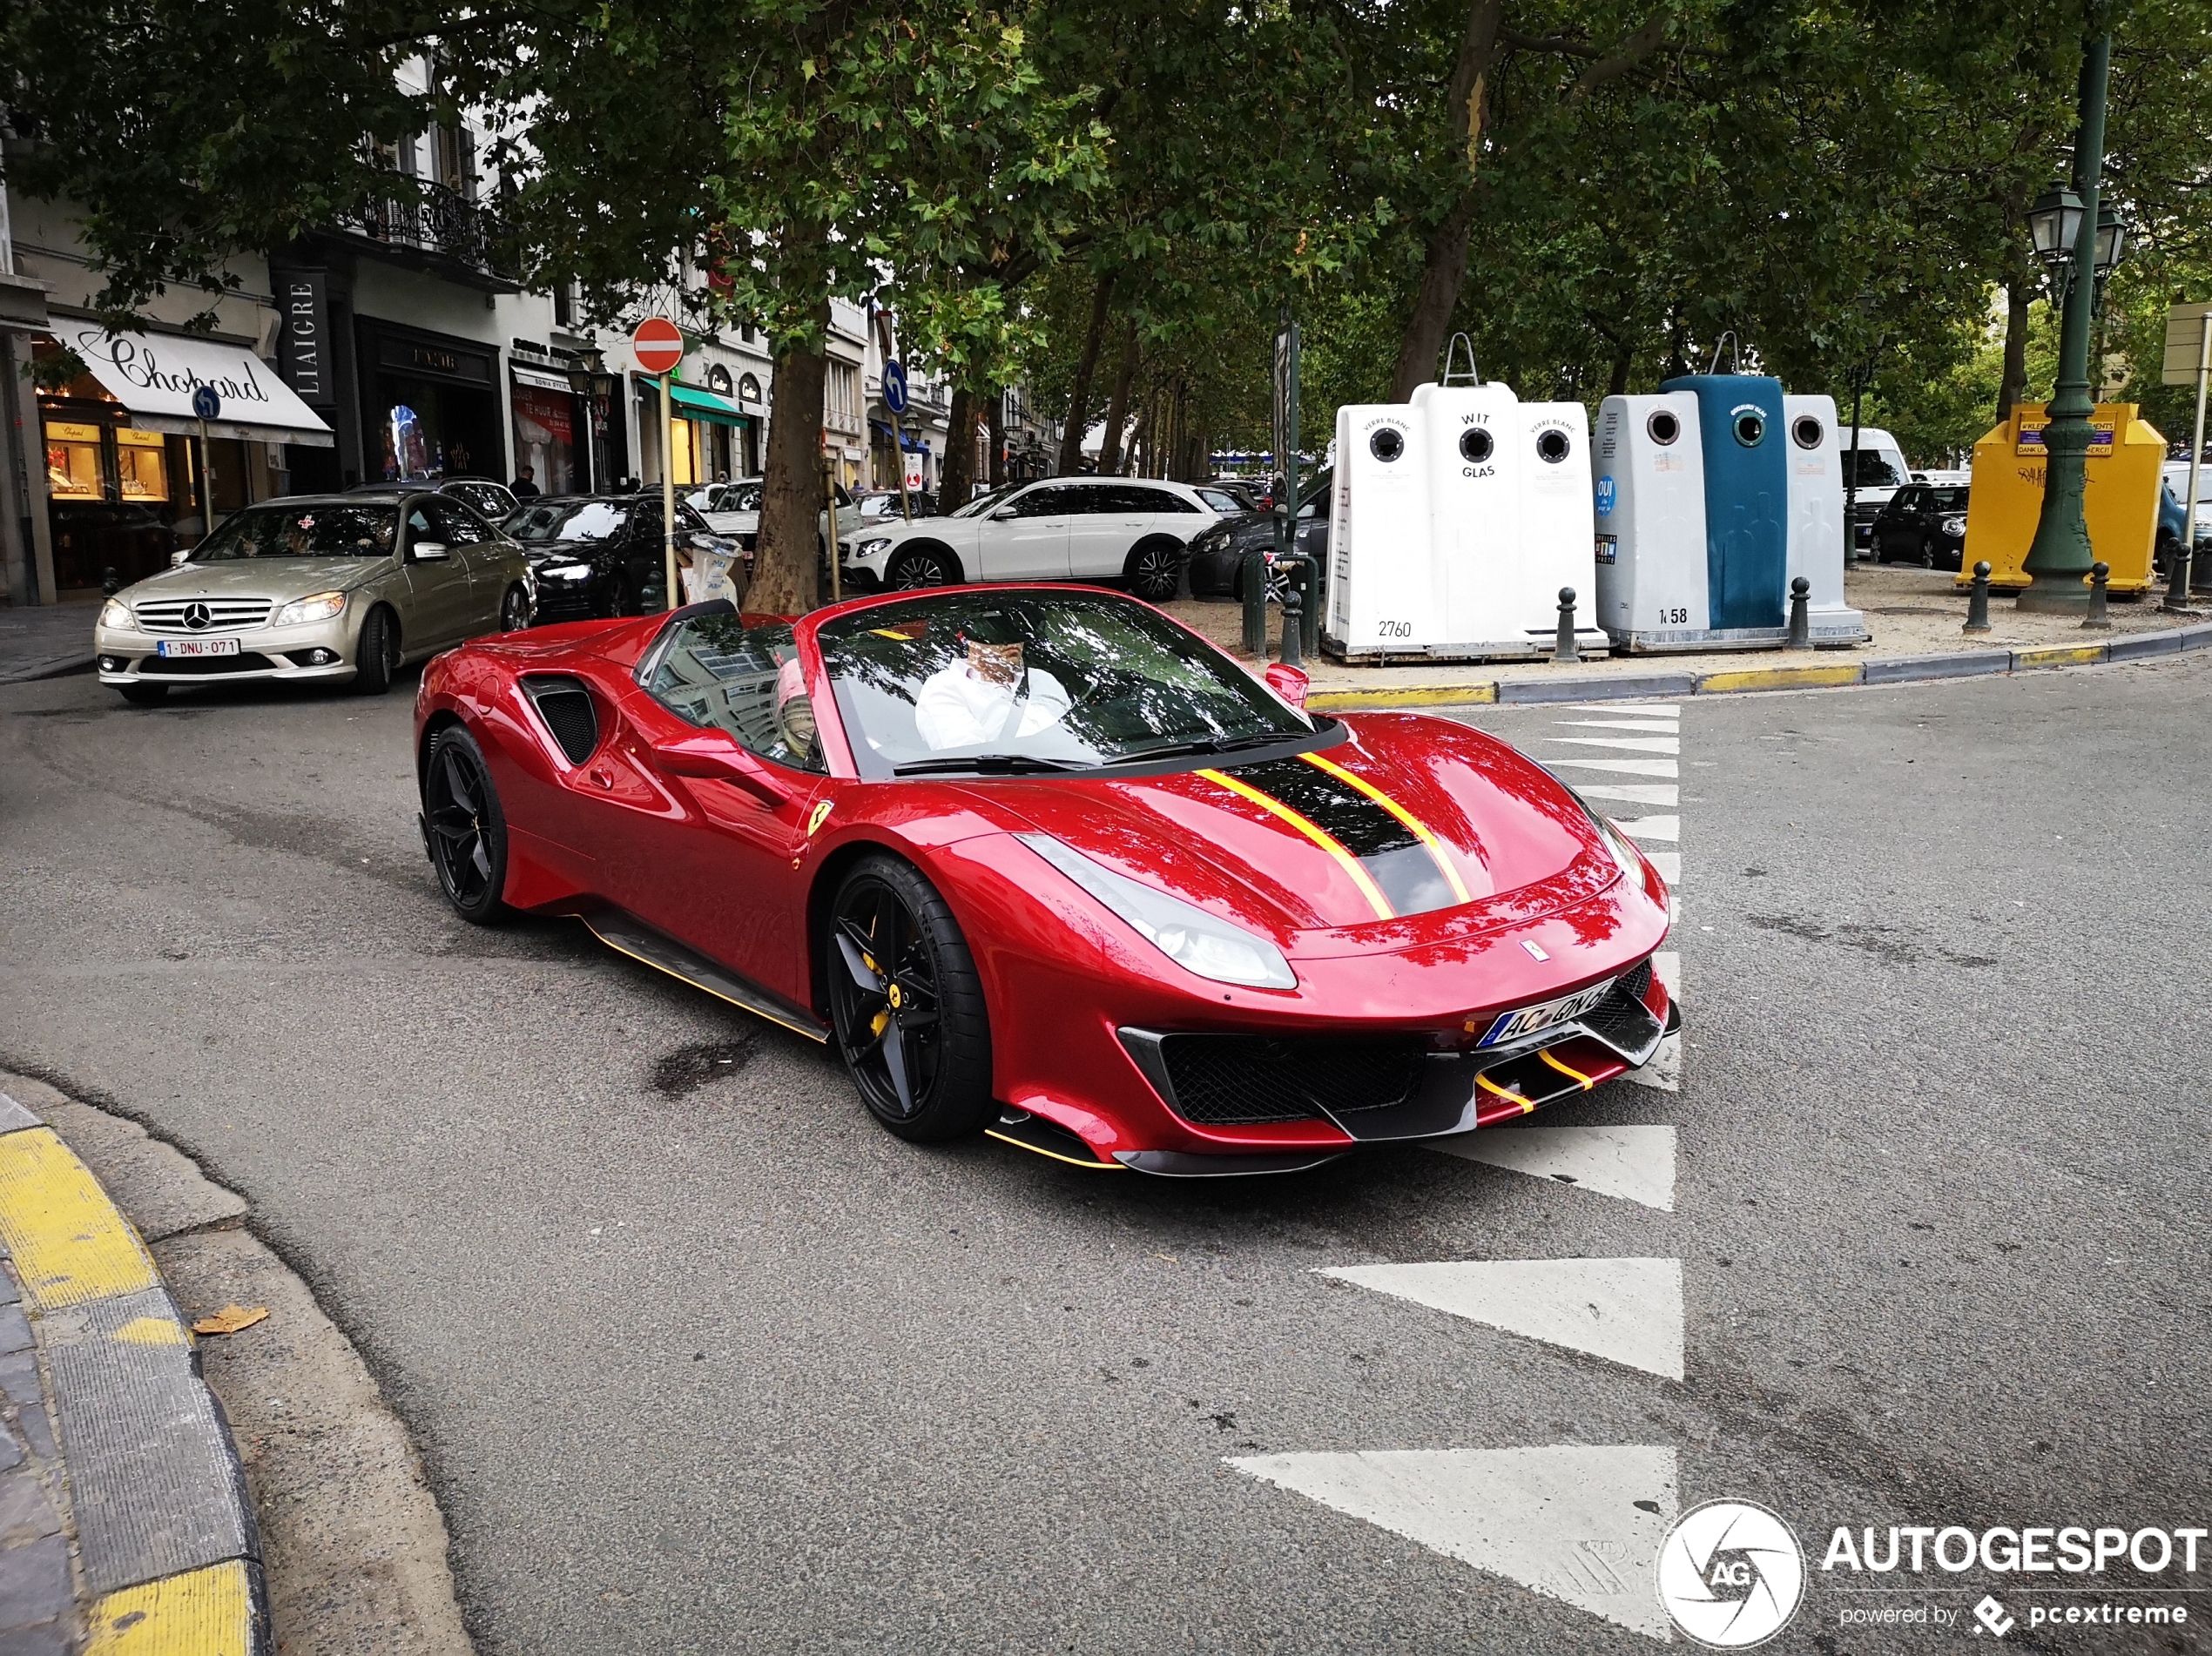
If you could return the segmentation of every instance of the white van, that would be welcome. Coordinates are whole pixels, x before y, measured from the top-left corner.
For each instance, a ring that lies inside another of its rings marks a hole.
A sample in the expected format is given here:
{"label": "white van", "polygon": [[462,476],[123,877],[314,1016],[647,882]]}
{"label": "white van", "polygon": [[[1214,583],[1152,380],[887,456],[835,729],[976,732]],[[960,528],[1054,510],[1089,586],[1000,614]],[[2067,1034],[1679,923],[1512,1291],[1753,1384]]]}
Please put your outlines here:
{"label": "white van", "polygon": [[1852,447],[1852,433],[1848,426],[1840,426],[1838,432],[1844,464],[1844,478],[1847,488],[1855,482],[1856,491],[1852,504],[1854,547],[1871,545],[1871,525],[1876,514],[1891,500],[1897,489],[1914,481],[1900,447],[1887,430],[1865,426],[1858,430],[1856,451]]}

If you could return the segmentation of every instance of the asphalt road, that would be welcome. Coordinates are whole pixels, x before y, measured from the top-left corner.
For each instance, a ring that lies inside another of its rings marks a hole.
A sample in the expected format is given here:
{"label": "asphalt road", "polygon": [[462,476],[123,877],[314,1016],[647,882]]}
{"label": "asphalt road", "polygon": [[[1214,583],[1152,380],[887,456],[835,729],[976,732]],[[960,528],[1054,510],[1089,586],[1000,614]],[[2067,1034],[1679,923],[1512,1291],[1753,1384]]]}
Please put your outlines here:
{"label": "asphalt road", "polygon": [[[487,1652],[1492,1652],[1649,1650],[1645,1635],[1230,1466],[1230,1457],[1588,1444],[1670,1451],[1682,1507],[1718,1496],[1761,1501],[1791,1521],[1817,1564],[1833,1525],[2203,1525],[2208,1520],[2206,1013],[2212,659],[2080,672],[1687,704],[1681,717],[1682,951],[1691,1023],[1682,1092],[1611,1087],[1538,1121],[1678,1128],[1673,1210],[1420,1149],[1372,1153],[1300,1178],[1200,1186],[1076,1172],[993,1142],[916,1149],[877,1130],[824,1052],[610,953],[572,921],[471,930],[442,906],[414,829],[407,679],[386,700],[228,690],[132,710],[85,677],[0,688],[0,1063],[124,1107],[248,1196],[267,1235],[361,1347],[422,1447],[450,1527],[464,1613]],[[1317,1273],[1391,1262],[1679,1260],[1682,1382]],[[1773,1649],[1938,1649],[1972,1629],[1844,1627],[1847,1581],[1816,1570],[1806,1605]],[[2196,1593],[2188,1629],[2013,1633],[2043,1650],[2199,1649],[2212,1593]],[[1862,1577],[1923,1591],[1878,1602],[1964,1606],[2005,1579]],[[1476,709],[1474,722],[1532,745],[1563,729],[1559,710]]]}

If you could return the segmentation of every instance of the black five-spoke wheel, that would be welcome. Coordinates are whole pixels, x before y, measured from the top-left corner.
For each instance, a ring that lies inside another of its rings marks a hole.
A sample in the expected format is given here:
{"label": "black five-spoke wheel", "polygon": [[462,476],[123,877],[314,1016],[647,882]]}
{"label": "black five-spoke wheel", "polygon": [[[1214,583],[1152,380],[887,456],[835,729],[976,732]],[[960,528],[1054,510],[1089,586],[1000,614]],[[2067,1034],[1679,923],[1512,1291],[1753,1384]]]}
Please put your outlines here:
{"label": "black five-spoke wheel", "polygon": [[424,818],[429,853],[444,893],[457,912],[473,923],[486,924],[501,913],[506,855],[503,813],[480,749],[465,730],[456,726],[438,732],[432,739],[427,758],[423,786]]}
{"label": "black five-spoke wheel", "polygon": [[981,1129],[991,1110],[988,1033],[981,987],[969,952],[942,898],[915,869],[889,856],[871,856],[856,865],[836,893],[829,919],[828,990],[839,1047],[867,1107],[891,1131],[907,1139],[929,1141],[954,1138]]}

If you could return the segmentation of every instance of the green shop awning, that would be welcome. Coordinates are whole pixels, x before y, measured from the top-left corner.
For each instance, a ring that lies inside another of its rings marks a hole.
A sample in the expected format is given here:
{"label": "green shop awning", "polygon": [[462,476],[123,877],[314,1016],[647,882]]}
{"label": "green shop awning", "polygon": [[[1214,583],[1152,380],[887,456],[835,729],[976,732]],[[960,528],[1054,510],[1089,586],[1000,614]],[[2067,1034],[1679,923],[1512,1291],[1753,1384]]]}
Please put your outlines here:
{"label": "green shop awning", "polygon": [[672,395],[678,417],[732,426],[745,426],[749,418],[732,401],[712,393],[678,382],[672,386]]}

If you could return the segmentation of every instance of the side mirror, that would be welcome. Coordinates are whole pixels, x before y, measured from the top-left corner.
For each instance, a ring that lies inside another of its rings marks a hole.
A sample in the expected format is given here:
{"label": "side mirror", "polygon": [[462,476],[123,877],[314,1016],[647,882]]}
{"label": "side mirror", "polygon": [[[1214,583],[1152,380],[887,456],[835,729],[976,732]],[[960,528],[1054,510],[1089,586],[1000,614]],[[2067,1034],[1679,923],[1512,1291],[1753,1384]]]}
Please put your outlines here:
{"label": "side mirror", "polygon": [[1270,689],[1291,706],[1304,710],[1310,682],[1308,675],[1299,667],[1277,663],[1265,669],[1264,678]]}
{"label": "side mirror", "polygon": [[725,782],[736,787],[765,807],[775,807],[789,801],[792,792],[756,760],[724,733],[707,730],[656,745],[654,752],[660,767],[670,774],[690,778]]}
{"label": "side mirror", "polygon": [[190,561],[192,548],[178,547],[171,554],[169,562],[172,567],[179,567]]}
{"label": "side mirror", "polygon": [[431,541],[417,541],[412,545],[409,555],[411,562],[422,562],[445,561],[450,556],[446,543]]}
{"label": "side mirror", "polygon": [[1016,515],[1011,506],[996,509],[990,515],[991,521],[1006,521],[1013,519]]}

